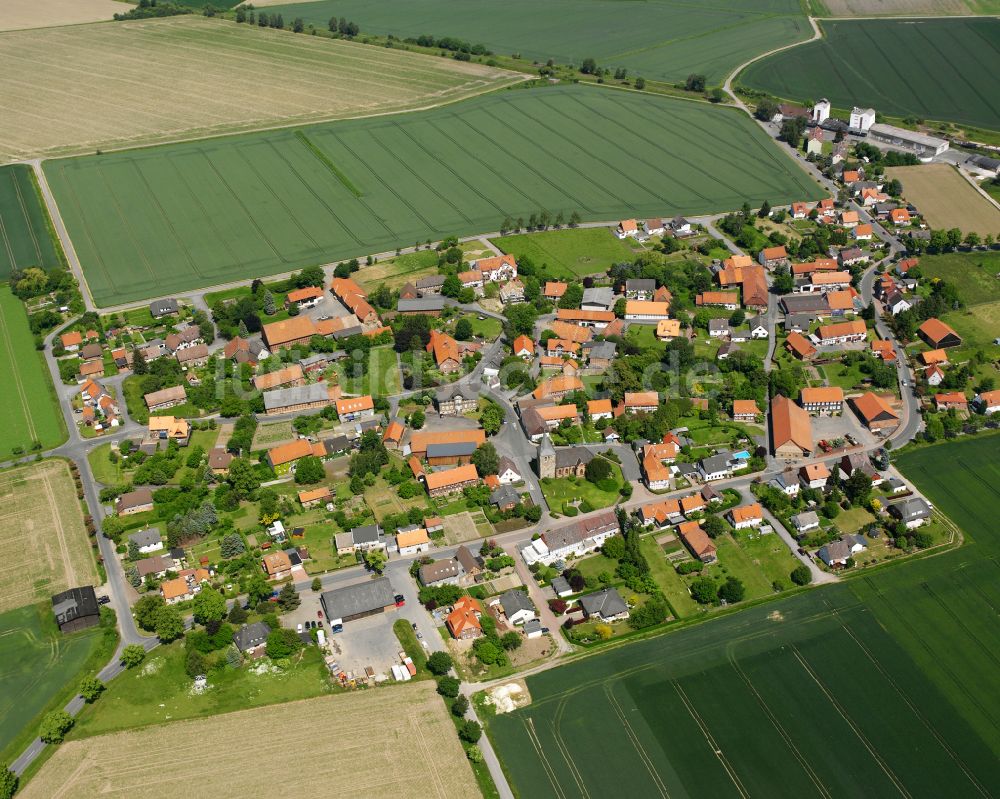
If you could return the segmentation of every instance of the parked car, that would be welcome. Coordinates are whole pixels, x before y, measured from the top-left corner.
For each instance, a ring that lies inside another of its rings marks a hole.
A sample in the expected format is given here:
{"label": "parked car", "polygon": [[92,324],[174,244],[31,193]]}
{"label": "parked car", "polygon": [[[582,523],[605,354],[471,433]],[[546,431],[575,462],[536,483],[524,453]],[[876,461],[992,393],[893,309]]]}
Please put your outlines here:
{"label": "parked car", "polygon": [[104,605],[110,603],[110,597],[106,595],[102,595],[97,598],[100,605]]}
{"label": "parked car", "polygon": [[322,619],[323,617],[323,611],[321,610],[317,610],[317,617],[318,619]]}
{"label": "parked car", "polygon": [[300,622],[297,626],[297,631],[298,633],[302,633],[303,631],[303,626]]}

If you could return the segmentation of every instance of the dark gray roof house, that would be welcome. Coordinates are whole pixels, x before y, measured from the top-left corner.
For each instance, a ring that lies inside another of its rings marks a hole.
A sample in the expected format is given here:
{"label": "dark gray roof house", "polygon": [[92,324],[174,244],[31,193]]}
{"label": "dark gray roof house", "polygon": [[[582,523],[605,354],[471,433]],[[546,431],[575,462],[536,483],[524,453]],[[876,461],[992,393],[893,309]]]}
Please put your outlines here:
{"label": "dark gray roof house", "polygon": [[141,549],[163,543],[158,527],[144,529],[131,534],[128,537],[129,542],[134,544]]}
{"label": "dark gray roof house", "polygon": [[440,289],[443,285],[445,281],[445,275],[431,275],[426,277],[418,279],[415,284],[415,286],[418,291],[423,290]]}
{"label": "dark gray roof house", "polygon": [[100,622],[99,606],[93,586],[83,586],[69,589],[53,596],[51,600],[55,617],[61,632],[71,632],[95,626]]}
{"label": "dark gray roof house", "polygon": [[397,304],[397,311],[400,313],[425,313],[438,312],[442,311],[445,306],[445,297],[438,295],[429,296],[413,299],[400,299]]}
{"label": "dark gray roof house", "polygon": [[500,595],[499,600],[505,614],[509,617],[520,611],[528,611],[533,613],[535,609],[528,595],[525,591],[518,589],[511,589]]}
{"label": "dark gray roof house", "polygon": [[626,292],[640,292],[652,294],[656,291],[656,283],[654,279],[627,279],[625,285]]}
{"label": "dark gray roof house", "polygon": [[465,571],[461,563],[457,558],[439,560],[421,566],[418,573],[421,584],[431,586],[445,582],[455,582],[464,575]]}
{"label": "dark gray roof house", "polygon": [[245,624],[233,633],[233,642],[241,652],[247,652],[258,648],[266,644],[267,638],[270,632],[270,627],[262,622],[256,622],[249,624]]}
{"label": "dark gray roof house", "polygon": [[783,324],[785,332],[791,332],[793,331],[803,333],[807,331],[816,320],[817,316],[812,313],[790,313],[785,316]]}
{"label": "dark gray roof house", "polygon": [[519,504],[520,500],[520,496],[516,490],[510,485],[502,485],[491,493],[489,499],[490,503],[501,509]]}
{"label": "dark gray roof house", "polygon": [[888,509],[889,513],[896,517],[905,523],[909,523],[929,519],[931,515],[931,509],[926,501],[919,497],[915,497],[890,505]]}
{"label": "dark gray roof house", "polygon": [[176,314],[179,309],[178,300],[171,298],[152,301],[149,305],[150,314],[155,318],[160,318],[167,315]]}
{"label": "dark gray roof house", "polygon": [[380,613],[395,606],[395,594],[388,577],[383,577],[325,592],[321,596],[321,602],[329,621],[334,624]]}
{"label": "dark gray roof house", "polygon": [[346,435],[340,435],[329,439],[323,440],[323,445],[327,454],[332,455],[347,451],[350,447],[350,443]]}
{"label": "dark gray roof house", "polygon": [[612,341],[602,341],[598,342],[594,342],[588,347],[584,344],[584,349],[587,353],[588,357],[593,360],[605,360],[609,361],[615,358],[617,353],[617,344]]}
{"label": "dark gray roof house", "polygon": [[728,333],[730,328],[728,320],[724,318],[715,318],[708,321],[708,330],[709,334],[723,335]]}
{"label": "dark gray roof house", "polygon": [[354,336],[363,334],[364,331],[362,325],[353,325],[348,327],[336,330],[333,333],[333,338],[338,341],[350,338]]}
{"label": "dark gray roof house", "polygon": [[629,608],[615,587],[609,587],[597,593],[580,597],[579,603],[583,609],[586,618],[594,617],[605,620],[614,620],[626,617],[629,613]]}
{"label": "dark gray roof house", "polygon": [[355,545],[361,545],[374,544],[378,542],[383,532],[378,524],[374,524],[351,529],[352,539]]}
{"label": "dark gray roof house", "polygon": [[458,443],[427,444],[426,456],[429,460],[435,458],[442,458],[471,456],[478,446],[475,442],[456,442]]}
{"label": "dark gray roof house", "polygon": [[794,314],[820,314],[829,312],[829,303],[824,295],[817,293],[800,293],[781,296],[780,303],[784,312],[789,315]]}

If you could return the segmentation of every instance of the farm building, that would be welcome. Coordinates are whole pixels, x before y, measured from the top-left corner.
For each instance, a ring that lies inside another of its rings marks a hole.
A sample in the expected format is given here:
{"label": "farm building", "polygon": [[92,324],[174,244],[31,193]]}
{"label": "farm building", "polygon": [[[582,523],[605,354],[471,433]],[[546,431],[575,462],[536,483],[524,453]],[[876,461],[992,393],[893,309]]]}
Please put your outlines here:
{"label": "farm building", "polygon": [[778,395],[771,402],[771,426],[772,430],[771,441],[775,457],[795,458],[810,454],[813,448],[812,430],[808,412],[786,397]]}
{"label": "farm building", "polygon": [[93,586],[83,586],[69,589],[58,594],[52,596],[53,611],[61,632],[72,632],[95,626],[100,622],[99,605]]}
{"label": "farm building", "polygon": [[331,626],[341,625],[345,622],[393,610],[397,605],[396,595],[387,576],[377,579],[324,592],[321,596],[321,604]]}

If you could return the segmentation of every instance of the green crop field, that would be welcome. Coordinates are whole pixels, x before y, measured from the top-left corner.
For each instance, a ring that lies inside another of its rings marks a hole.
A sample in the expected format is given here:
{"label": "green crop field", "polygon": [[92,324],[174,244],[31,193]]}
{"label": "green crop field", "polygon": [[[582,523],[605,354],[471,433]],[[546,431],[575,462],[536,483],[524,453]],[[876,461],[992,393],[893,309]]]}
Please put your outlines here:
{"label": "green crop field", "polygon": [[93,653],[99,650],[103,635],[99,628],[68,635],[59,634],[49,607],[31,605],[0,614],[0,762],[7,762],[19,753],[12,742],[27,744],[18,737],[45,707],[65,689],[66,685],[79,676]]}
{"label": "green crop field", "polygon": [[631,74],[659,80],[682,81],[691,73],[704,73],[711,83],[720,83],[731,70],[755,55],[807,37],[812,33],[798,3],[793,0],[745,0],[724,4],[693,5],[683,0],[553,0],[543,3],[521,0],[498,3],[488,0],[422,0],[419,4],[398,0],[371,3],[364,0],[323,0],[274,7],[267,10],[281,12],[285,20],[299,17],[324,28],[331,16],[344,16],[360,25],[362,32],[413,38],[428,34],[438,38],[452,37],[483,45],[495,53],[578,65],[587,57],[595,58],[601,66],[628,68]]}
{"label": "green crop field", "polygon": [[739,76],[740,83],[781,97],[803,100],[827,97],[835,107],[870,106],[887,115],[949,121],[1000,130],[1000,94],[996,89],[996,77],[1000,72],[1000,20],[992,18],[965,19],[836,21],[822,23],[824,38],[771,56],[754,64]]}
{"label": "green crop field", "polygon": [[905,795],[915,797],[996,795],[1000,789],[1000,633],[995,621],[1000,599],[999,539],[994,521],[1000,511],[1000,458],[995,435],[895,455],[898,468],[964,529],[968,543],[962,549],[892,567],[599,654],[526,679],[532,704],[489,721],[491,734],[519,797],[628,795],[692,796]]}
{"label": "green crop field", "polygon": [[47,226],[45,211],[37,192],[31,168],[24,165],[0,166],[0,281],[6,280],[13,270],[36,266],[45,269],[60,266],[60,260]]}
{"label": "green crop field", "polygon": [[41,353],[37,352],[23,304],[11,292],[7,285],[0,285],[0,380],[8,389],[0,438],[0,452],[6,457],[14,447],[23,447],[27,452],[36,440],[46,449],[58,446],[66,437],[65,426],[53,385]]}
{"label": "green crop field", "polygon": [[282,130],[45,163],[45,168],[97,304],[107,305],[290,270],[433,239],[497,229],[506,216],[526,218],[542,209],[596,219],[720,211],[768,200],[773,203],[821,197],[820,189],[743,114],[697,103],[580,87],[505,92],[426,112],[323,124],[298,131]]}

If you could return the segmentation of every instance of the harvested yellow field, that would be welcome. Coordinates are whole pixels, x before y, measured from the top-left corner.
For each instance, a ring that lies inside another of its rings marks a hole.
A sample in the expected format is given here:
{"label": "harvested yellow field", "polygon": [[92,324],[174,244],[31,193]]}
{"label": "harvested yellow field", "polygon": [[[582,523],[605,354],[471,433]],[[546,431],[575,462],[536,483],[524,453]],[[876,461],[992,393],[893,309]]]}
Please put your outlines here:
{"label": "harvested yellow field", "polygon": [[50,460],[0,472],[0,612],[43,600],[70,587],[96,584],[97,571],[84,524],[84,517],[68,465],[61,460]]}
{"label": "harvested yellow field", "polygon": [[430,107],[474,95],[523,79],[516,73],[448,59],[189,15],[179,17],[1,33],[0,60],[4,72],[0,87],[0,163],[27,158],[76,154],[326,120],[374,115]]}
{"label": "harvested yellow field", "polygon": [[[429,681],[313,699],[73,741],[63,744],[19,794],[20,799],[61,799],[102,796],[111,799],[187,799],[193,795],[225,798],[266,796],[272,799],[318,797],[409,799],[474,799],[481,796],[445,705]],[[275,744],[284,753],[266,765],[252,754],[254,742]]]}
{"label": "harvested yellow field", "polygon": [[946,164],[930,164],[917,166],[887,168],[886,174],[902,183],[904,198],[918,208],[932,229],[947,229],[958,228],[964,233],[975,232],[982,236],[1000,234],[1000,210],[984,197],[953,167]]}
{"label": "harvested yellow field", "polygon": [[126,12],[132,6],[115,0],[4,0],[0,9],[0,31],[16,30],[77,24],[111,20],[114,14]]}

